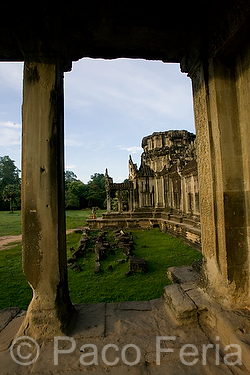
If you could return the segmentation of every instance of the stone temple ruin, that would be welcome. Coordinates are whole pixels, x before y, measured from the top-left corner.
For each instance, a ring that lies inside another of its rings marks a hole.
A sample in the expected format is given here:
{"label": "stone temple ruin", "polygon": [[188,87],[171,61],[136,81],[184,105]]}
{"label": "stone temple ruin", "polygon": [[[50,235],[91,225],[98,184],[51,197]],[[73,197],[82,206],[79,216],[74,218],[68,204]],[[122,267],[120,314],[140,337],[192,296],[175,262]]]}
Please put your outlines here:
{"label": "stone temple ruin", "polygon": [[154,133],[150,136],[142,138],[142,147],[144,151],[141,157],[141,164],[139,170],[130,157],[129,164],[129,180],[133,183],[132,200],[131,206],[133,211],[147,209],[157,210],[160,211],[164,209],[172,213],[192,218],[199,218],[199,198],[197,168],[195,149],[195,136],[187,131],[176,130],[157,133]]}
{"label": "stone temple ruin", "polygon": [[[233,342],[239,343],[244,353],[243,364],[250,370],[249,352],[250,264],[250,175],[249,171],[250,159],[250,4],[249,0],[212,0],[167,2],[111,1],[84,2],[76,0],[71,2],[44,1],[39,7],[28,1],[15,4],[4,2],[1,9],[3,15],[0,27],[0,61],[24,61],[22,120],[22,230],[23,270],[26,278],[33,291],[33,297],[21,325],[14,322],[19,329],[11,337],[27,335],[45,340],[55,336],[69,333],[76,307],[70,301],[67,271],[64,193],[64,93],[63,82],[64,72],[71,70],[72,63],[82,58],[135,58],[180,64],[180,69],[189,76],[192,82],[193,102],[196,131],[196,148],[199,182],[199,198],[203,261],[201,269],[202,283],[191,287],[188,280],[181,290],[179,284],[173,284],[174,289],[164,291],[166,308],[171,306],[178,316],[186,319],[188,311],[205,328],[211,344],[212,336],[216,329],[221,341],[225,344]],[[166,324],[159,334],[177,334],[180,339],[189,327],[169,329],[167,312],[160,311],[159,303],[147,303],[140,308],[140,313],[156,330]],[[202,365],[196,371],[180,364],[167,364],[162,368],[153,365],[149,352],[138,372],[151,375],[164,372],[184,374],[219,373],[218,367],[206,371],[207,367]],[[118,308],[120,319],[124,321],[128,317],[133,324],[133,334],[136,327],[142,327],[140,333],[151,325],[140,326],[143,320],[136,319],[136,314],[131,305]],[[13,362],[6,352],[1,352],[1,365],[14,374],[42,372],[36,364],[31,370],[9,367]],[[163,198],[144,185],[144,197],[139,204],[163,203]],[[90,319],[94,317],[92,306],[85,315],[78,315],[77,322],[84,327],[82,337],[90,330]],[[224,362],[220,373],[247,374],[238,367],[234,372]],[[128,334],[130,324],[117,324],[123,333]],[[176,188],[173,208],[178,210],[180,204]],[[112,324],[108,321],[104,331],[114,333]],[[155,211],[155,220],[164,219],[162,214]],[[107,307],[108,311],[102,322],[109,318],[112,307]],[[156,327],[153,322],[157,314],[159,319]],[[42,349],[54,352],[47,344]],[[198,195],[192,204],[194,209],[198,200]],[[93,321],[93,330],[100,326]],[[142,218],[138,212],[138,225]],[[206,304],[201,295],[206,296]],[[175,221],[169,225],[177,226]],[[1,333],[6,334],[5,327]],[[180,283],[184,280],[178,277]]]}
{"label": "stone temple ruin", "polygon": [[[163,232],[167,232],[181,239],[195,248],[201,250],[200,216],[198,177],[195,144],[195,135],[184,130],[171,130],[164,132],[157,132],[143,138],[142,143],[143,152],[141,156],[141,164],[139,168],[133,163],[131,155],[129,161],[129,181],[122,183],[114,183],[106,170],[107,212],[101,218],[94,220],[89,219],[88,223],[91,228],[131,228],[135,227],[144,228],[159,226]],[[118,190],[118,212],[111,212],[111,193]],[[128,190],[129,202],[127,211],[123,211],[122,191]]]}

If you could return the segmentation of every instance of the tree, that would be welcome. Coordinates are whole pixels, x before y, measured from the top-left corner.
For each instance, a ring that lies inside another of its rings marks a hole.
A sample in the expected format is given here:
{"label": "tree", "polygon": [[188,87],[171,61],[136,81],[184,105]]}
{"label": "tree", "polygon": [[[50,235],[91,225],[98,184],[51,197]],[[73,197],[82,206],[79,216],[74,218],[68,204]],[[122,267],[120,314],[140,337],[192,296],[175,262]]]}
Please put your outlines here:
{"label": "tree", "polygon": [[[13,160],[11,160],[9,156],[2,156],[4,157],[0,157],[0,209],[2,210],[6,210],[10,207],[5,203],[10,202],[11,205],[13,199],[14,199],[13,203],[14,202],[20,201],[20,190],[21,180],[19,176],[20,171],[15,165]],[[17,191],[19,191],[19,197],[18,195],[10,200],[7,197],[10,192],[15,190],[13,186],[17,187]],[[12,185],[12,188],[7,188],[5,194],[4,193],[5,201],[3,197],[3,192],[6,186]]]}
{"label": "tree", "polygon": [[20,171],[15,165],[13,160],[11,160],[9,156],[3,156],[5,157],[0,157],[0,192],[4,187],[8,185],[20,185],[20,179],[19,175]]}
{"label": "tree", "polygon": [[[129,191],[127,190],[123,190],[122,193],[122,197],[123,211],[128,211],[129,203]],[[111,205],[112,211],[118,211],[118,191],[119,190],[115,191],[115,196],[113,197],[111,197]],[[124,182],[126,182],[125,180]]]}
{"label": "tree", "polygon": [[93,175],[91,175],[91,179],[88,183],[89,190],[88,191],[88,206],[91,207],[95,207],[104,208],[104,204],[106,197],[105,182],[105,178],[104,174],[96,173]]}
{"label": "tree", "polygon": [[80,208],[80,200],[78,196],[72,192],[70,191],[66,191],[65,196],[65,208],[68,209],[76,209]]}
{"label": "tree", "polygon": [[66,170],[65,173],[65,182],[69,182],[76,181],[77,179],[77,175],[72,171]]}
{"label": "tree", "polygon": [[67,190],[69,184],[74,181],[77,181],[77,175],[72,171],[66,170],[64,175],[65,177],[65,189]]}
{"label": "tree", "polygon": [[104,208],[104,202],[106,197],[105,182],[105,178],[104,174],[96,173],[93,175],[91,175],[91,180],[86,184],[79,180],[75,174],[71,171],[65,171],[65,205],[67,209],[77,209],[96,207]]}
{"label": "tree", "polygon": [[10,211],[14,212],[14,207],[17,206],[17,202],[18,198],[20,199],[21,194],[20,185],[12,185],[10,184],[5,186],[2,193],[2,197],[4,201],[8,201],[10,205]]}
{"label": "tree", "polygon": [[105,190],[105,176],[104,174],[96,173],[93,175],[91,175],[91,180],[87,183],[89,184],[93,183],[97,185],[101,190]]}
{"label": "tree", "polygon": [[83,182],[79,180],[75,180],[67,184],[67,188],[65,196],[65,200],[66,208],[83,208],[87,207],[87,199],[88,187]]}

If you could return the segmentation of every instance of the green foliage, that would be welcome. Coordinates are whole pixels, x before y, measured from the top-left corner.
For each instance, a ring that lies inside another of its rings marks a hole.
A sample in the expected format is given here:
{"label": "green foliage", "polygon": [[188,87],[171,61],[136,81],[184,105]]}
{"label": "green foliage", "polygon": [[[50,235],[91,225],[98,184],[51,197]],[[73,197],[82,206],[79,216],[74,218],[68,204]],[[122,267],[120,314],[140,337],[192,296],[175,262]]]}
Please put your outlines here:
{"label": "green foliage", "polygon": [[15,167],[14,161],[9,158],[9,156],[3,156],[5,157],[0,157],[0,189],[2,189],[7,185],[12,184],[17,185],[15,184],[20,184],[19,172],[20,172],[16,166]]}
{"label": "green foliage", "polygon": [[[129,209],[129,192],[128,190],[124,190],[123,192],[122,190],[122,197],[123,205],[123,209],[124,211],[128,211]],[[124,183],[126,181],[125,179]]]}
{"label": "green foliage", "polygon": [[[106,198],[105,181],[104,174],[96,173],[92,175],[90,181],[86,184],[79,180],[74,172],[66,170],[65,173],[65,203],[66,209],[79,209],[95,207],[104,208],[104,202]],[[20,171],[18,169],[15,165],[13,160],[10,159],[9,156],[0,157],[0,210],[6,210],[21,209],[21,180],[19,176]]]}
{"label": "green foliage", "polygon": [[[17,206],[20,206],[20,196],[19,194],[21,181],[19,175],[20,170],[15,166],[14,161],[9,158],[9,156],[0,157],[0,210],[7,210],[15,199]],[[15,198],[13,198],[13,193],[10,199],[11,191],[15,191]],[[11,186],[5,191],[4,198],[3,195],[3,191],[7,186]]]}
{"label": "green foliage", "polygon": [[4,201],[8,201],[10,205],[10,211],[12,211],[13,212],[15,208],[20,208],[21,204],[21,187],[20,185],[16,185],[10,184],[5,186],[2,192],[2,197]]}
{"label": "green foliage", "polygon": [[88,207],[95,207],[104,208],[104,202],[106,198],[105,182],[105,178],[104,174],[96,173],[93,175],[91,175],[91,179],[88,183],[89,190],[88,191]]}
{"label": "green foliage", "polygon": [[[66,209],[79,209],[95,207],[104,208],[104,202],[106,198],[105,182],[105,178],[104,174],[96,173],[92,175],[90,180],[86,185],[78,179],[74,172],[66,170],[65,173],[65,203]],[[0,210],[6,210],[21,209],[21,180],[19,176],[20,171],[18,169],[15,165],[13,160],[10,159],[9,156],[0,157]]]}
{"label": "green foliage", "polygon": [[[122,193],[123,211],[128,211],[129,207],[129,191],[127,190],[123,190]],[[111,207],[112,211],[118,211],[118,191],[119,190],[115,191],[113,198],[112,196],[111,199]],[[123,181],[126,182],[126,180]]]}
{"label": "green foliage", "polygon": [[66,170],[65,173],[65,183],[67,186],[67,183],[70,183],[77,180],[77,177],[73,171]]}
{"label": "green foliage", "polygon": [[87,183],[90,184],[94,184],[100,188],[101,190],[105,190],[105,178],[104,174],[96,173],[93,175],[91,175],[91,180]]}
{"label": "green foliage", "polygon": [[80,203],[83,193],[84,188],[84,184],[79,180],[78,180],[76,175],[71,171],[66,171],[65,174],[65,205],[66,209],[77,209],[82,208]]}
{"label": "green foliage", "polygon": [[[78,180],[71,182],[68,187],[68,192],[69,192],[73,195],[78,198],[79,204],[77,207],[78,208],[86,208],[87,206],[87,199],[88,187],[82,181]],[[67,205],[66,208],[68,208]]]}
{"label": "green foliage", "polygon": [[71,171],[65,171],[65,199],[66,209],[79,209],[95,207],[104,208],[104,202],[106,197],[105,182],[105,178],[103,174],[96,173],[91,176],[91,180],[86,184],[79,180],[78,180],[76,175]]}
{"label": "green foliage", "polygon": [[116,212],[117,210],[118,212],[118,198],[117,196],[113,198],[111,198],[111,210]]}
{"label": "green foliage", "polygon": [[80,201],[79,197],[69,190],[65,192],[65,205],[66,209],[78,209],[80,206]]}

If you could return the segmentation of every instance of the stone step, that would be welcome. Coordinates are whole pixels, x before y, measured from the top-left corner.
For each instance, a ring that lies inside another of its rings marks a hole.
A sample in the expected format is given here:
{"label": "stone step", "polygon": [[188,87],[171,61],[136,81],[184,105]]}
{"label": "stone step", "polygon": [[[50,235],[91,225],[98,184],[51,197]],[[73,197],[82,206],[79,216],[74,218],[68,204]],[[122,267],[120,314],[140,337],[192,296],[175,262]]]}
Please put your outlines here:
{"label": "stone step", "polygon": [[182,266],[178,267],[172,267],[168,268],[167,275],[168,273],[168,278],[174,283],[182,284],[186,282],[196,282],[196,279],[197,281],[199,275],[198,274],[193,268],[192,266]]}
{"label": "stone step", "polygon": [[0,332],[8,325],[10,321],[16,317],[19,312],[20,314],[21,309],[16,307],[11,307],[13,308],[7,308],[0,310]]}
{"label": "stone step", "polygon": [[193,323],[198,321],[197,312],[197,307],[190,297],[188,295],[182,288],[179,284],[173,284],[171,285],[167,285],[164,289],[162,297],[164,301],[166,308],[170,310],[178,323],[183,324]]}
{"label": "stone step", "polygon": [[242,362],[241,371],[244,367],[243,373],[250,371],[250,308],[245,308],[234,310],[220,304],[207,295],[205,291],[198,288],[196,282],[199,274],[195,271],[192,266],[182,266],[180,267],[171,267],[168,271],[168,275],[171,280],[176,283],[165,287],[164,289],[163,298],[166,307],[179,324],[184,325],[190,322],[198,322],[203,331],[214,345],[217,345],[216,336],[220,341],[220,353],[222,357],[229,353],[223,349],[232,344],[236,345],[240,348],[242,356]]}

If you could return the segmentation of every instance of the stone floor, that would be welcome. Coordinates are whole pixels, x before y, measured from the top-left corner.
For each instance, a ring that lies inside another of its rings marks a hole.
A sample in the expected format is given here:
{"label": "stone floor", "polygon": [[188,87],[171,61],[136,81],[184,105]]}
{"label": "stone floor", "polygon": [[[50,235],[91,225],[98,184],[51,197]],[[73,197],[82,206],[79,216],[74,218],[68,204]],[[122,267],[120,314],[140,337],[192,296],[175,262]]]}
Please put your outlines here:
{"label": "stone floor", "polygon": [[[128,375],[183,375],[209,374],[218,375],[241,375],[250,374],[241,361],[249,368],[249,319],[245,316],[240,317],[238,313],[236,321],[234,312],[230,313],[217,306],[214,314],[218,317],[213,319],[213,314],[209,310],[209,302],[203,297],[203,292],[194,287],[191,279],[179,284],[174,284],[168,287],[164,292],[166,298],[140,302],[109,303],[76,305],[78,316],[75,327],[68,337],[60,337],[45,341],[36,343],[27,338],[16,342],[13,346],[13,339],[26,313],[15,308],[0,310],[0,375],[16,375],[29,374],[38,375],[65,374],[79,375],[83,373],[97,375],[109,374]],[[195,306],[187,299],[191,296]],[[226,344],[231,344],[230,348],[226,349]],[[234,355],[229,356],[230,350]]]}

